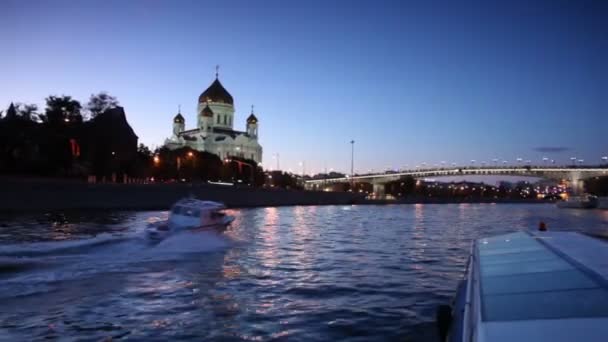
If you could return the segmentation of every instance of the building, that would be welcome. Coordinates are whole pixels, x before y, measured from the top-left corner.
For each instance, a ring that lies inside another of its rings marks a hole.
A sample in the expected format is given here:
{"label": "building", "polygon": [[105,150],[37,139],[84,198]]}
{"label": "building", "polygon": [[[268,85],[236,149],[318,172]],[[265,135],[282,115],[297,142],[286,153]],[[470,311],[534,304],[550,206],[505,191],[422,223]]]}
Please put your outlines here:
{"label": "building", "polygon": [[236,131],[233,127],[235,112],[234,102],[233,98],[220,82],[216,72],[216,79],[198,98],[196,121],[196,128],[185,130],[186,121],[180,110],[173,120],[173,135],[165,141],[165,146],[172,149],[187,147],[200,151],[204,151],[218,155],[222,159],[233,157],[238,157],[255,160],[258,164],[262,162],[262,148],[258,140],[258,120],[253,111],[253,106],[250,114],[246,120],[246,131]]}

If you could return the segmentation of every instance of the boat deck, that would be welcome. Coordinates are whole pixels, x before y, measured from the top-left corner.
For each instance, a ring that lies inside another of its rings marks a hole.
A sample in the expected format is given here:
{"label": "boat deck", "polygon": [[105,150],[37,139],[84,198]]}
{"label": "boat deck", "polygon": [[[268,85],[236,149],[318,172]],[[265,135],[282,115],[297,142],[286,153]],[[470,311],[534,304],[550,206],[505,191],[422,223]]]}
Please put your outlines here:
{"label": "boat deck", "polygon": [[476,241],[474,278],[478,310],[473,310],[477,321],[474,331],[478,341],[606,341],[608,333],[608,244],[581,234],[544,232],[537,234],[519,232]]}

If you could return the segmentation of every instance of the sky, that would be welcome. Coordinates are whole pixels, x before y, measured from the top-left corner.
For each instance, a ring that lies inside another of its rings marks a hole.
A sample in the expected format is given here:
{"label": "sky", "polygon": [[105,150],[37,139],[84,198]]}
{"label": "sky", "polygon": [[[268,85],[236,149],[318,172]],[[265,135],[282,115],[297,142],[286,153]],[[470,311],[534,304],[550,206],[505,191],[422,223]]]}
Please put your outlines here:
{"label": "sky", "polygon": [[214,81],[215,65],[220,65],[219,79],[235,99],[235,129],[243,130],[252,103],[260,123],[260,142],[264,149],[263,166],[276,169],[277,155],[280,169],[317,173],[325,170],[350,171],[352,139],[354,143],[355,172],[413,167],[417,165],[491,163],[494,158],[515,164],[516,157],[540,163],[543,156],[564,165],[573,156],[598,165],[608,151],[608,1],[377,1],[53,1],[5,1],[0,2],[0,109],[13,102],[36,103],[43,109],[45,96],[68,94],[84,103],[93,92],[106,91],[117,97],[141,142],[153,147],[161,145],[172,133],[172,120],[180,104],[188,128],[194,128],[198,96]]}

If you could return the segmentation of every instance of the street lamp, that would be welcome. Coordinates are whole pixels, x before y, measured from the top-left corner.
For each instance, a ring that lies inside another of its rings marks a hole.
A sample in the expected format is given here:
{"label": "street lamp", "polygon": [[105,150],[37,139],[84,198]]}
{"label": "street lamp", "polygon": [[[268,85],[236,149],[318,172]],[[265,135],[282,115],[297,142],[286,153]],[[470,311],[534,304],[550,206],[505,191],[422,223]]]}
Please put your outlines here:
{"label": "street lamp", "polygon": [[546,165],[549,159],[550,158],[544,157],[543,156],[542,160],[544,163]]}
{"label": "street lamp", "polygon": [[354,176],[354,145],[355,141],[353,140],[350,141],[351,147],[351,189],[352,191],[354,179],[352,179],[352,176]]}
{"label": "street lamp", "polygon": [[607,163],[608,161],[608,156],[604,156],[602,157],[601,158],[604,163]]}
{"label": "street lamp", "polygon": [[577,158],[575,157],[571,157],[570,160],[572,161],[572,165],[575,165],[576,163]]}
{"label": "street lamp", "polygon": [[155,165],[158,165],[160,163],[160,159],[158,155],[156,155],[153,157],[153,161]]}

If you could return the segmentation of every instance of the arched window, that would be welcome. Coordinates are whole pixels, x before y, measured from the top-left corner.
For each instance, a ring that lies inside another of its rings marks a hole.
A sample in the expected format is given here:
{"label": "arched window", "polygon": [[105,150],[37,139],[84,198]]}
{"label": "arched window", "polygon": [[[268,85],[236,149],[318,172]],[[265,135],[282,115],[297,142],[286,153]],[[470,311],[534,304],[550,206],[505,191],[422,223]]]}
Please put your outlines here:
{"label": "arched window", "polygon": [[217,118],[217,124],[220,124],[220,116],[218,113]]}
{"label": "arched window", "polygon": [[227,125],[227,115],[224,115],[224,125]]}

